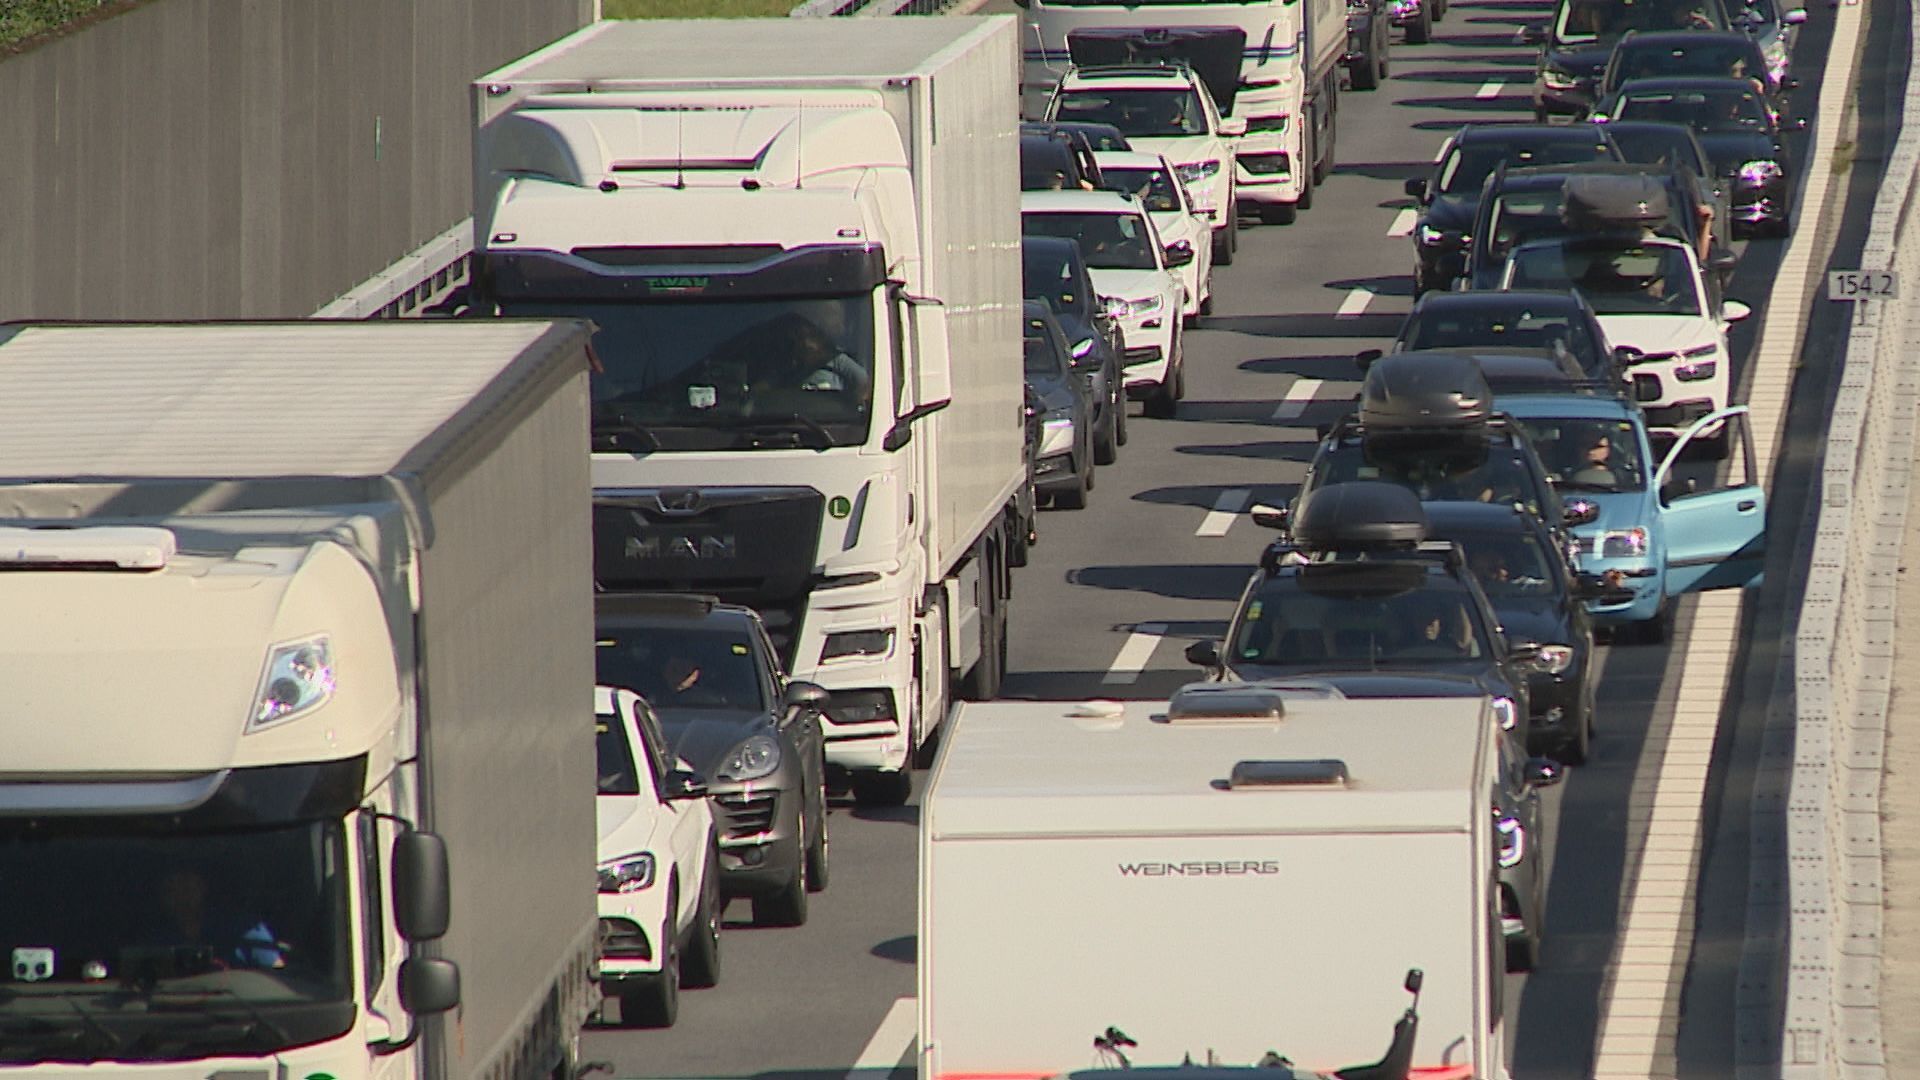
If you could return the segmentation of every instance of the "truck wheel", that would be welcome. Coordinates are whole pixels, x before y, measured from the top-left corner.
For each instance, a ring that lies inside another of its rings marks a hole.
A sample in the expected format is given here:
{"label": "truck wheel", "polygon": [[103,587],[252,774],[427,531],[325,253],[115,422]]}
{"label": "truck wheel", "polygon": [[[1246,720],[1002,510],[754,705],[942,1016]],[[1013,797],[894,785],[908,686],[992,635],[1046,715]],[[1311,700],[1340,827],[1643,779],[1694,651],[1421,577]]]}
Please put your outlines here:
{"label": "truck wheel", "polygon": [[1379,62],[1373,55],[1366,55],[1361,65],[1352,69],[1350,73],[1350,83],[1353,89],[1370,91],[1378,88],[1380,79]]}
{"label": "truck wheel", "polygon": [[710,843],[707,864],[704,871],[699,904],[681,965],[680,981],[683,988],[702,989],[716,986],[720,977],[720,932],[724,903],[720,892],[717,852]]}
{"label": "truck wheel", "polygon": [[1022,519],[1017,510],[1009,516],[1007,524],[1009,539],[1009,566],[1022,567],[1029,564],[1031,547],[1036,537],[1031,523]]}
{"label": "truck wheel", "polygon": [[670,901],[668,917],[662,927],[659,942],[663,955],[662,969],[659,974],[641,985],[625,988],[619,992],[622,1026],[632,1027],[663,1028],[672,1026],[677,1020],[680,974],[679,952],[673,924],[677,901]]}
{"label": "truck wheel", "polygon": [[794,875],[775,892],[753,896],[751,900],[754,925],[764,927],[797,927],[805,924],[808,916],[808,887],[807,860],[803,851],[797,862]]}
{"label": "truck wheel", "polygon": [[[1006,654],[1007,598],[996,584],[989,591],[990,607],[981,613],[982,638],[979,657],[959,687],[959,695],[963,700],[988,701],[997,696],[1004,672]],[[986,569],[997,583],[1001,573],[991,547],[980,556]]]}
{"label": "truck wheel", "polygon": [[911,793],[911,775],[906,769],[897,771],[885,772],[874,770],[855,771],[851,777],[851,785],[854,797],[859,804],[874,806],[900,806],[906,803]]}
{"label": "truck wheel", "polygon": [[1312,208],[1314,201],[1314,191],[1318,174],[1318,145],[1310,123],[1303,137],[1303,160],[1307,175],[1301,178],[1301,192],[1295,204],[1296,210],[1307,210]]}
{"label": "truck wheel", "polygon": [[1407,26],[1406,38],[1407,44],[1425,44],[1430,42],[1432,37],[1432,14],[1427,2],[1423,1],[1421,11],[1417,19]]}

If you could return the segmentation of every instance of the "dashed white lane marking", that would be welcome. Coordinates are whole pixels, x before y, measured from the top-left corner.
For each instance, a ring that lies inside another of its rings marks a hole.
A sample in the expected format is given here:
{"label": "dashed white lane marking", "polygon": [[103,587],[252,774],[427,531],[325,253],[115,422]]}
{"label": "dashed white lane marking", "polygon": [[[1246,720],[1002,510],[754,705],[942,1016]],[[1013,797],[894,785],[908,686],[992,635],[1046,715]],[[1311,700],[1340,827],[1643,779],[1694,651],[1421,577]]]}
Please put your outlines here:
{"label": "dashed white lane marking", "polygon": [[912,1052],[917,1038],[918,1017],[915,997],[903,997],[896,1000],[882,1019],[874,1034],[860,1054],[852,1070],[847,1073],[848,1080],[871,1080],[877,1072],[894,1072],[905,1057]]}
{"label": "dashed white lane marking", "polygon": [[1274,412],[1272,419],[1278,421],[1296,419],[1301,416],[1312,402],[1323,380],[1305,378],[1298,378],[1289,387],[1283,399]]}
{"label": "dashed white lane marking", "polygon": [[1229,489],[1220,494],[1211,510],[1203,520],[1196,532],[1196,536],[1207,537],[1225,536],[1249,501],[1251,494],[1250,489]]}
{"label": "dashed white lane marking", "polygon": [[1496,98],[1500,95],[1507,84],[1504,80],[1495,79],[1486,82],[1476,91],[1475,98],[1484,100]]}
{"label": "dashed white lane marking", "polygon": [[1405,237],[1412,233],[1418,221],[1418,211],[1414,208],[1402,208],[1395,217],[1387,232],[1387,237]]}
{"label": "dashed white lane marking", "polygon": [[1342,301],[1336,312],[1336,317],[1343,318],[1349,318],[1356,317],[1364,313],[1374,295],[1372,291],[1364,288],[1353,288]]}
{"label": "dashed white lane marking", "polygon": [[1138,624],[1119,650],[1109,670],[1103,678],[1103,683],[1110,685],[1125,685],[1134,683],[1151,659],[1166,630],[1164,624]]}

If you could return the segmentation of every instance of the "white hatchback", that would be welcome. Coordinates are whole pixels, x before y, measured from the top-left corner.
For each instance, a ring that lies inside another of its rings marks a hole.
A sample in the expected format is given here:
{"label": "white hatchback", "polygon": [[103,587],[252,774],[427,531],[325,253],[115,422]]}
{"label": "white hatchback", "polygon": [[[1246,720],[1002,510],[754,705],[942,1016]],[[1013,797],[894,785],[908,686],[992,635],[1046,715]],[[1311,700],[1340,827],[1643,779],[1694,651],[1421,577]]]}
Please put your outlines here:
{"label": "white hatchback", "polygon": [[1181,318],[1188,302],[1179,270],[1195,256],[1190,249],[1167,250],[1149,215],[1136,199],[1116,192],[1039,191],[1022,193],[1023,234],[1074,239],[1080,247],[1093,286],[1107,312],[1124,328],[1123,378],[1130,396],[1145,400],[1145,415],[1164,418],[1174,415],[1177,400],[1185,394]]}
{"label": "white hatchback", "polygon": [[598,893],[601,940],[600,979],[603,993],[618,1000],[623,1025],[670,1027],[677,1017],[679,989],[714,986],[719,976],[719,933],[722,910],[715,829],[703,782],[666,759],[659,724],[642,698],[627,689],[595,687],[597,750]]}
{"label": "white hatchback", "polygon": [[1187,298],[1182,312],[1188,326],[1195,325],[1199,316],[1211,313],[1213,296],[1213,265],[1210,221],[1198,211],[1186,185],[1163,155],[1140,152],[1105,151],[1094,154],[1106,187],[1138,199],[1147,211],[1169,252],[1184,244],[1195,255],[1180,271]]}
{"label": "white hatchback", "polygon": [[1665,237],[1643,236],[1625,239],[1575,236],[1533,241],[1510,251],[1502,277],[1502,289],[1576,290],[1588,301],[1614,348],[1630,350],[1626,358],[1649,430],[1681,434],[1694,422],[1729,405],[1731,359],[1726,335],[1731,324],[1747,317],[1751,310],[1738,300],[1722,301],[1703,274],[1691,246]]}

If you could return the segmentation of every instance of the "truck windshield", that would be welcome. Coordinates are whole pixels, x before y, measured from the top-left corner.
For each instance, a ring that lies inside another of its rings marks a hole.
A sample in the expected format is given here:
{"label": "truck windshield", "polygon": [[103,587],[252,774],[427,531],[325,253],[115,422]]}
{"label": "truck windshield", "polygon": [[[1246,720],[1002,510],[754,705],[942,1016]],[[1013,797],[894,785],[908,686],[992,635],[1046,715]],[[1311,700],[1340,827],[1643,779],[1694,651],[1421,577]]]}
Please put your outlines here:
{"label": "truck windshield", "polygon": [[1605,248],[1571,244],[1533,244],[1516,249],[1509,261],[1507,288],[1525,290],[1580,290],[1597,314],[1664,314],[1698,316],[1702,308],[1685,249],[1677,246],[1629,246]]}
{"label": "truck windshield", "polygon": [[[1464,588],[1450,580],[1430,578],[1423,586],[1391,595],[1321,591],[1304,587],[1300,578],[1289,576],[1273,579],[1250,599],[1233,632],[1231,658],[1242,664],[1286,667],[1371,666],[1477,660],[1487,656]],[[1346,568],[1325,567],[1337,574]]]}
{"label": "truck windshield", "polygon": [[0,933],[9,962],[0,978],[0,1061],[13,1064],[47,1061],[178,1060],[273,1053],[345,1034],[354,1018],[343,822],[330,821],[202,831],[183,830],[177,817],[0,820]]}
{"label": "truck windshield", "polygon": [[1129,138],[1198,136],[1208,134],[1207,118],[1197,92],[1189,86],[1175,89],[1087,89],[1062,92],[1056,100],[1055,121],[1109,123]]}
{"label": "truck windshield", "polygon": [[871,296],[865,293],[852,297],[627,303],[503,301],[501,314],[525,317],[581,317],[595,323],[593,393],[595,435],[618,431],[641,449],[662,451],[790,449],[862,445],[866,440],[872,411],[875,349]]}
{"label": "truck windshield", "polygon": [[1033,235],[1061,237],[1077,241],[1086,264],[1093,270],[1153,270],[1159,265],[1153,250],[1154,239],[1143,216],[1138,214],[1098,212],[1031,212],[1023,215],[1023,229]]}

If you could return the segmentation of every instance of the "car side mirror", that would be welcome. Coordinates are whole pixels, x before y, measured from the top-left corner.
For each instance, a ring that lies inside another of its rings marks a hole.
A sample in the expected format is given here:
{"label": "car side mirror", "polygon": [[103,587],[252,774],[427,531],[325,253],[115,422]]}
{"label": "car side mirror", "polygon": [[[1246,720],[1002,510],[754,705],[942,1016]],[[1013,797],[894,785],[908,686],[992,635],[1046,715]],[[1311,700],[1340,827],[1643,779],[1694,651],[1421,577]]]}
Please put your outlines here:
{"label": "car side mirror", "polygon": [[1544,26],[1536,23],[1526,25],[1521,28],[1519,39],[1521,44],[1533,46],[1543,45],[1546,40],[1546,31]]}
{"label": "car side mirror", "polygon": [[1212,640],[1202,640],[1190,644],[1185,651],[1185,657],[1190,664],[1210,669],[1217,669],[1222,667],[1219,643]]}
{"label": "car side mirror", "polygon": [[1783,13],[1782,20],[1783,24],[1796,26],[1804,24],[1807,20],[1808,14],[1804,8],[1792,8]]}
{"label": "car side mirror", "polygon": [[1175,268],[1185,266],[1193,262],[1195,253],[1189,241],[1181,240],[1166,246],[1165,255],[1167,266]]}
{"label": "car side mirror", "polygon": [[662,796],[669,801],[689,800],[707,797],[708,791],[707,783],[704,778],[690,771],[675,769],[666,773]]}
{"label": "car side mirror", "polygon": [[1249,515],[1256,524],[1270,529],[1284,530],[1288,528],[1290,513],[1287,507],[1278,507],[1262,504],[1256,504],[1249,509]]}
{"label": "car side mirror", "polygon": [[1227,137],[1241,137],[1246,135],[1248,128],[1247,119],[1238,117],[1223,117],[1220,123],[1220,134]]}
{"label": "car side mirror", "polygon": [[1563,507],[1563,523],[1568,526],[1576,526],[1590,524],[1598,519],[1600,512],[1598,504],[1590,500],[1578,499],[1566,502]]}
{"label": "car side mirror", "polygon": [[1564,767],[1558,762],[1546,757],[1532,757],[1526,761],[1523,773],[1524,783],[1528,788],[1537,790],[1558,785],[1565,777]]}
{"label": "car side mirror", "polygon": [[1748,318],[1752,313],[1751,308],[1740,300],[1725,300],[1722,306],[1722,318],[1729,323],[1739,322]]}
{"label": "car side mirror", "polygon": [[433,941],[445,935],[450,921],[450,875],[446,844],[437,833],[417,829],[408,831],[395,838],[392,847],[392,905],[395,924],[401,936],[410,942]]}
{"label": "car side mirror", "polygon": [[829,692],[824,688],[814,683],[802,680],[792,680],[787,685],[782,696],[783,705],[788,709],[801,711],[820,712],[824,710],[830,698]]}
{"label": "car side mirror", "polygon": [[1403,186],[1405,194],[1416,199],[1424,201],[1426,197],[1428,186],[1428,178],[1420,177],[1406,179]]}
{"label": "car side mirror", "polygon": [[1629,367],[1639,362],[1644,356],[1643,350],[1630,346],[1615,346],[1612,353],[1614,361],[1618,366]]}
{"label": "car side mirror", "polygon": [[1721,273],[1730,272],[1736,267],[1738,259],[1737,253],[1729,248],[1717,246],[1711,250],[1708,262],[1708,268],[1714,272]]}
{"label": "car side mirror", "polygon": [[1367,373],[1374,362],[1380,359],[1383,355],[1383,350],[1371,348],[1356,353],[1355,360],[1358,370],[1363,374]]}
{"label": "car side mirror", "polygon": [[461,988],[459,967],[453,962],[444,958],[415,956],[403,960],[398,970],[398,993],[402,1007],[415,1016],[433,1015],[447,1012],[460,1004]]}
{"label": "car side mirror", "polygon": [[1783,93],[1795,91],[1800,87],[1801,83],[1795,76],[1784,76],[1781,80],[1779,86],[1779,90]]}

